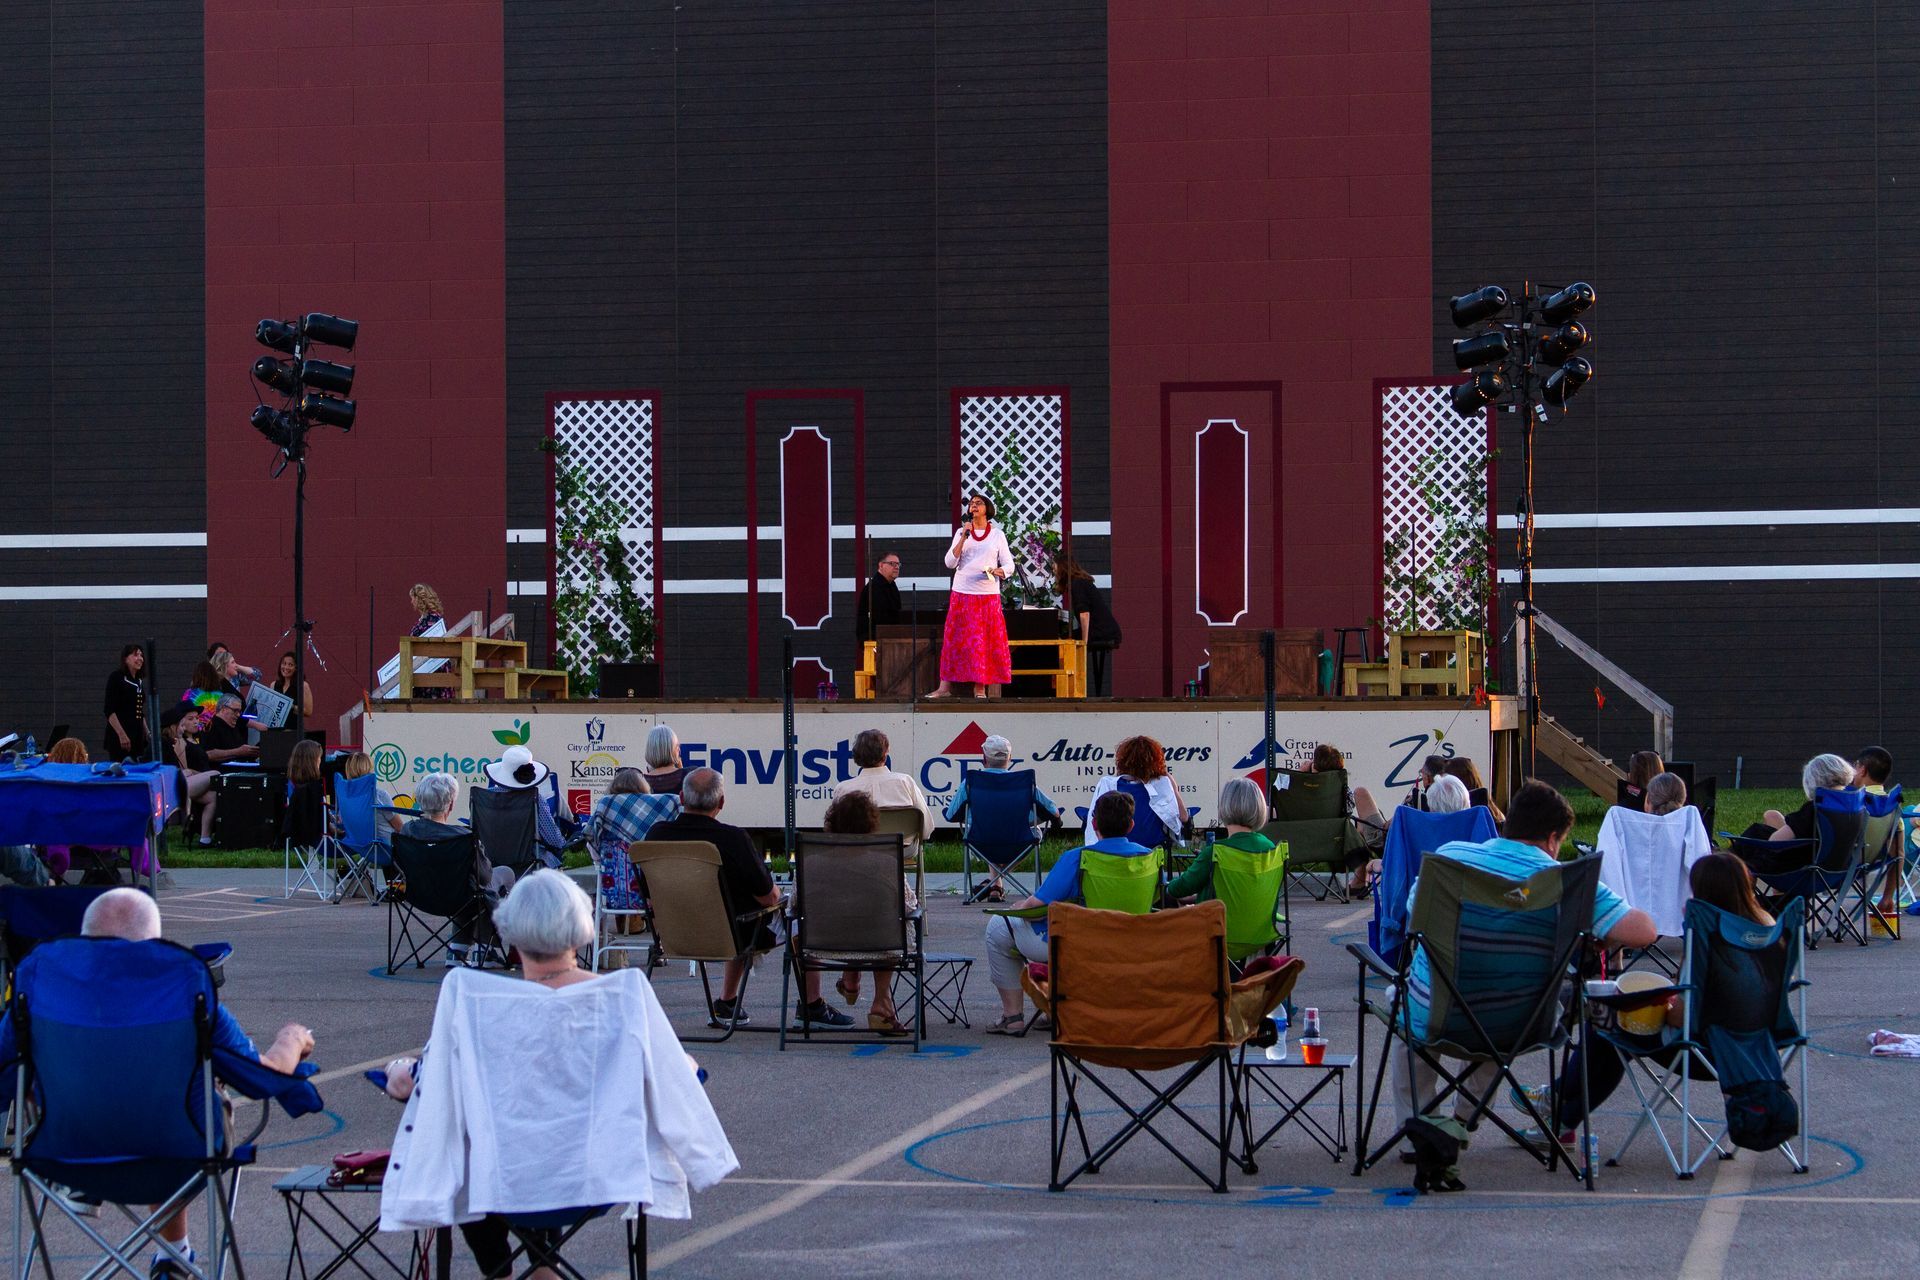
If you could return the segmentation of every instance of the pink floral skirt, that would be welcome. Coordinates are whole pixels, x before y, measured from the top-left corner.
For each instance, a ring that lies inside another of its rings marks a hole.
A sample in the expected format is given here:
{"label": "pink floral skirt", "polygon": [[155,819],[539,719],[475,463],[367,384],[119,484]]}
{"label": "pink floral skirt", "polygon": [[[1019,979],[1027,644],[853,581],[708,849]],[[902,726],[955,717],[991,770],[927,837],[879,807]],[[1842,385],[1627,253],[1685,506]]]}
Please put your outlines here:
{"label": "pink floral skirt", "polygon": [[966,594],[955,592],[950,595],[940,659],[940,676],[943,681],[992,684],[1007,684],[1011,678],[1010,648],[999,595]]}

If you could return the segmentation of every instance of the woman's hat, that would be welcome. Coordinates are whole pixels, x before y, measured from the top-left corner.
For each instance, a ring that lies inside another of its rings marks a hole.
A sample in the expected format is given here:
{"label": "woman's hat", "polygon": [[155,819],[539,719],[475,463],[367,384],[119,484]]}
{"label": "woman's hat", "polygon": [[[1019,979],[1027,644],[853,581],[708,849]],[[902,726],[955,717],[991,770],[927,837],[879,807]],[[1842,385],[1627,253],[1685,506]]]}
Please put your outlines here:
{"label": "woman's hat", "polygon": [[504,751],[501,759],[484,767],[484,773],[494,785],[508,789],[523,789],[537,786],[545,780],[550,772],[547,766],[534,759],[530,751],[525,746],[511,746]]}

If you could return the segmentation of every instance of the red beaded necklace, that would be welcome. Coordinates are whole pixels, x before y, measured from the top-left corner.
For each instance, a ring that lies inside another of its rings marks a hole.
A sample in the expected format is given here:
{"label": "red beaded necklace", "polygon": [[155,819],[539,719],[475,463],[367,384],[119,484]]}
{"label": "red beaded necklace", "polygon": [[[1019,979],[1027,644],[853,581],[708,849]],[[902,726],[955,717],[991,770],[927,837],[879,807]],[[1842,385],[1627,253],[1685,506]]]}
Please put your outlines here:
{"label": "red beaded necklace", "polygon": [[975,541],[985,541],[991,532],[991,524],[983,531],[975,531],[974,527],[969,523],[968,528],[968,532],[971,538]]}

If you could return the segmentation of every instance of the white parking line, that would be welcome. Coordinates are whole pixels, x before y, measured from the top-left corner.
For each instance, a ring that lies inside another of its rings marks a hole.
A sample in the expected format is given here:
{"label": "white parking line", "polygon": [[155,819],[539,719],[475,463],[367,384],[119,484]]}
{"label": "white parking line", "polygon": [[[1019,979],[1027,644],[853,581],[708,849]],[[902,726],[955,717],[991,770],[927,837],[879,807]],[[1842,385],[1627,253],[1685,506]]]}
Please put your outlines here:
{"label": "white parking line", "polygon": [[1743,1195],[1751,1186],[1756,1159],[1749,1159],[1720,1162],[1709,1193],[1711,1197],[1702,1209],[1699,1222],[1680,1269],[1680,1280],[1721,1280],[1745,1203]]}
{"label": "white parking line", "polygon": [[923,1139],[937,1133],[1006,1096],[1045,1077],[1050,1067],[1042,1065],[983,1089],[891,1139],[813,1179],[804,1180],[791,1190],[766,1204],[689,1235],[652,1254],[649,1265],[664,1268],[737,1235],[792,1212],[851,1179],[896,1156]]}

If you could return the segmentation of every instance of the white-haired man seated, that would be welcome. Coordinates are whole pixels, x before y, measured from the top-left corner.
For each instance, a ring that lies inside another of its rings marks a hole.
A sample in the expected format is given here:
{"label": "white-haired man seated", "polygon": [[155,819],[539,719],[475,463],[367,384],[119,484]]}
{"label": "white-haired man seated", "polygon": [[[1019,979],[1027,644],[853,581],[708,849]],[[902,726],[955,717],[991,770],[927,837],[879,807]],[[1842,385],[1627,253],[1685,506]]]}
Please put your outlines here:
{"label": "white-haired man seated", "polygon": [[[115,888],[94,899],[83,916],[81,932],[85,937],[114,938],[135,942],[159,939],[162,933],[161,918],[154,900],[143,891],[130,888]],[[283,1025],[265,1052],[257,1049],[224,1003],[218,1007],[213,1033],[213,1044],[235,1054],[254,1058],[273,1070],[289,1075],[312,1051],[315,1043],[311,1030],[295,1021]],[[180,1248],[190,1260],[195,1257],[189,1241],[186,1220],[187,1206],[183,1205],[160,1229],[160,1236]],[[149,1267],[152,1280],[168,1280],[185,1274],[168,1254],[156,1251]],[[11,1040],[10,1026],[6,1038]]]}
{"label": "white-haired man seated", "polygon": [[[990,773],[1006,773],[1011,771],[1012,747],[1008,739],[998,734],[985,737],[981,747],[981,770]],[[1060,811],[1054,801],[1036,785],[1032,793],[1032,809],[1034,818],[1043,818],[1050,829],[1056,831],[1061,827]],[[960,783],[943,811],[948,821],[960,821],[968,800],[968,785],[964,771]],[[987,901],[998,902],[1004,900],[1004,891],[1001,884],[1002,868],[990,867],[990,883],[985,895]],[[1041,836],[1037,823],[1033,829],[1036,840]]]}

